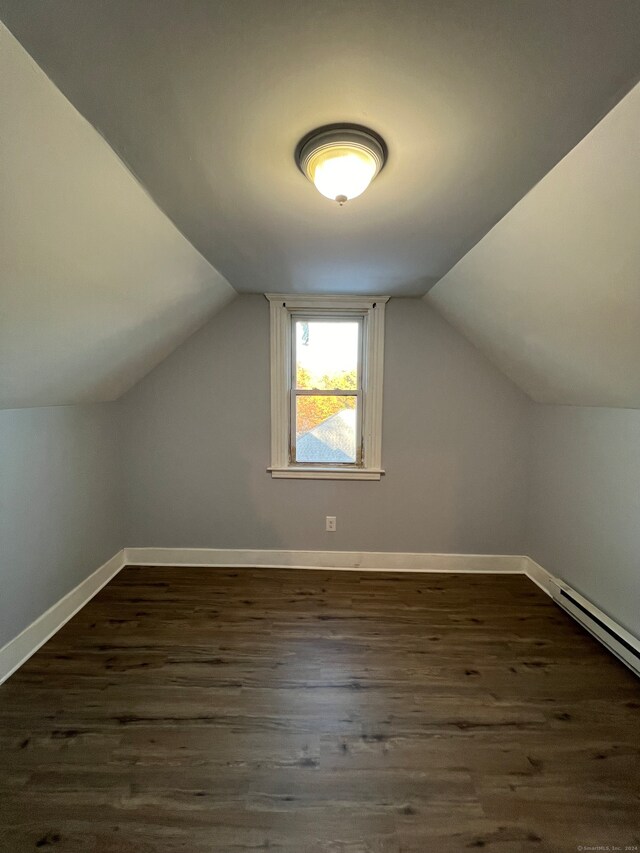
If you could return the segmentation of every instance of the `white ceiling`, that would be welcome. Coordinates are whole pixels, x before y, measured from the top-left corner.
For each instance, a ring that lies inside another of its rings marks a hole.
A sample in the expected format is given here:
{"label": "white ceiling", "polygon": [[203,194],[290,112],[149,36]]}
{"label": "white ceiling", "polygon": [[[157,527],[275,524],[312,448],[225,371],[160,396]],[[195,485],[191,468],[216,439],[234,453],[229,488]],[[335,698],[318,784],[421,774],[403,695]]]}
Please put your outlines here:
{"label": "white ceiling", "polygon": [[[571,150],[629,90],[640,76],[640,2],[633,0],[363,0],[188,0],[177,5],[153,0],[0,0],[0,15],[28,52],[0,25],[0,408],[116,399],[234,295],[234,289],[248,291],[425,294],[429,300],[536,400],[549,402],[640,407],[639,357],[640,201],[637,88],[586,139]],[[321,197],[296,169],[292,156],[298,139],[315,126],[342,120],[369,125],[386,137],[390,162],[366,194],[342,208]]]}
{"label": "white ceiling", "polygon": [[426,298],[521,387],[538,402],[640,408],[640,84],[523,199],[429,293]]}
{"label": "white ceiling", "polygon": [[0,24],[0,263],[0,408],[72,403],[116,399],[235,294],[232,288],[171,224],[96,131],[76,111],[5,28]]}
{"label": "white ceiling", "polygon": [[[640,2],[636,0],[373,0],[188,0],[178,3],[151,0],[0,0],[0,16],[59,88],[102,134],[192,244],[240,291],[361,292],[422,295],[585,135],[640,76]],[[296,169],[292,155],[299,138],[318,125],[342,120],[366,124],[384,135],[389,147],[389,163],[367,193],[342,209],[320,196]]]}

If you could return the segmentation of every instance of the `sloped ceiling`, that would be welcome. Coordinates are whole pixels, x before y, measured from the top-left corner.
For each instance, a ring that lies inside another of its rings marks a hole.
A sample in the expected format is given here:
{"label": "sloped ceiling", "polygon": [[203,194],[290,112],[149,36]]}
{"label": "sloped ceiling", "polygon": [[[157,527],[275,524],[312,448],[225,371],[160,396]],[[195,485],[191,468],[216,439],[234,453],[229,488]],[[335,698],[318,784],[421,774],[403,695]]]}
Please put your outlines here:
{"label": "sloped ceiling", "polygon": [[[232,297],[235,290],[256,291],[425,294],[431,302],[537,401],[640,407],[638,310],[639,254],[638,88],[633,90],[584,141],[579,142],[633,86],[640,74],[640,1],[629,0],[431,0],[190,0],[176,5],[155,0],[0,0],[0,15],[14,35],[0,25],[0,408],[116,399]],[[294,145],[310,128],[339,120],[368,124],[386,136],[390,154],[387,167],[365,195],[341,209],[320,196],[294,168]]]}
{"label": "sloped ceiling", "polygon": [[425,297],[537,402],[640,408],[640,84],[524,198]]}
{"label": "sloped ceiling", "polygon": [[116,399],[235,294],[226,280],[204,259],[161,212],[98,133],[83,119],[6,29],[0,24],[0,279],[0,408],[72,403]]}
{"label": "sloped ceiling", "polygon": [[[636,0],[277,0],[186,0],[180,3],[151,0],[0,0],[0,16],[70,101],[96,126],[186,237],[240,291],[360,292],[422,295],[607,113],[640,76],[640,2]],[[294,167],[293,152],[299,138],[316,126],[343,120],[370,125],[387,139],[390,162],[368,192],[342,209],[320,196]]]}

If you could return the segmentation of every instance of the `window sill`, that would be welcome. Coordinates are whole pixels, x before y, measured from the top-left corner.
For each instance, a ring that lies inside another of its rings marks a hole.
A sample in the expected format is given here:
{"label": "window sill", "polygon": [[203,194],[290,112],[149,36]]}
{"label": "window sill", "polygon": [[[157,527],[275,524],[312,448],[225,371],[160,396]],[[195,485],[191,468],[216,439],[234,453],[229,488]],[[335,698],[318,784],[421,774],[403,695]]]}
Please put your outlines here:
{"label": "window sill", "polygon": [[270,471],[273,478],[310,479],[351,480],[380,480],[384,470],[371,468],[365,469],[332,468],[324,466],[322,467],[270,467],[266,470]]}

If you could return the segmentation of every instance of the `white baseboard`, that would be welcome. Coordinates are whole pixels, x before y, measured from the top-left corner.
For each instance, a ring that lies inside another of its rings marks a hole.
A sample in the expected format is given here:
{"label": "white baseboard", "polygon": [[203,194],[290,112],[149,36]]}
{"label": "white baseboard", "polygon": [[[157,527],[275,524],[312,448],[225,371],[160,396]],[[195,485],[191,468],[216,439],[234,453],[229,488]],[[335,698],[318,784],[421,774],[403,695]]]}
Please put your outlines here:
{"label": "white baseboard", "polygon": [[151,566],[173,566],[219,568],[275,568],[361,570],[372,571],[485,573],[518,573],[522,571],[522,558],[518,556],[492,555],[421,554],[411,553],[311,551],[170,548],[127,548],[122,550],[66,595],[16,637],[0,649],[0,685],[24,663],[126,565]]}
{"label": "white baseboard", "polygon": [[546,593],[554,599],[561,582],[528,556],[522,557],[522,570],[524,574]]}
{"label": "white baseboard", "polygon": [[395,552],[308,551],[179,548],[124,548],[87,578],[0,650],[0,684],[12,674],[72,617],[125,566],[173,566],[215,568],[284,568],[314,570],[327,569],[346,571],[446,573],[524,574],[635,672],[639,675],[640,641],[581,595],[526,556],[511,555],[435,554]]}
{"label": "white baseboard", "polygon": [[420,572],[476,573],[522,573],[523,560],[522,556],[494,555],[435,554],[402,552],[307,551],[287,550],[200,549],[196,548],[143,548],[125,548],[125,557],[127,565],[173,566],[223,568],[277,568]]}
{"label": "white baseboard", "polygon": [[125,566],[124,549],[120,551],[67,594],[13,639],[0,649],[0,684],[8,678],[46,642]]}

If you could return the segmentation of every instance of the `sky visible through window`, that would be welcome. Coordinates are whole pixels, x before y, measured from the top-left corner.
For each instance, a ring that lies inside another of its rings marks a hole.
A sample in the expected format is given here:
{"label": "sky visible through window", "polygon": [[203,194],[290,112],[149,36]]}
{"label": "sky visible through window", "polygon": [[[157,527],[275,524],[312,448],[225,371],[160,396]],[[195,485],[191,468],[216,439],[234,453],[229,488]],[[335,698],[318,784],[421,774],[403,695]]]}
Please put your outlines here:
{"label": "sky visible through window", "polygon": [[[296,345],[297,367],[307,372],[310,378],[320,383],[325,376],[336,376],[357,371],[359,336],[359,324],[352,322],[332,322],[296,321]],[[322,388],[323,384],[314,384],[310,387]],[[344,387],[340,385],[332,387]]]}

